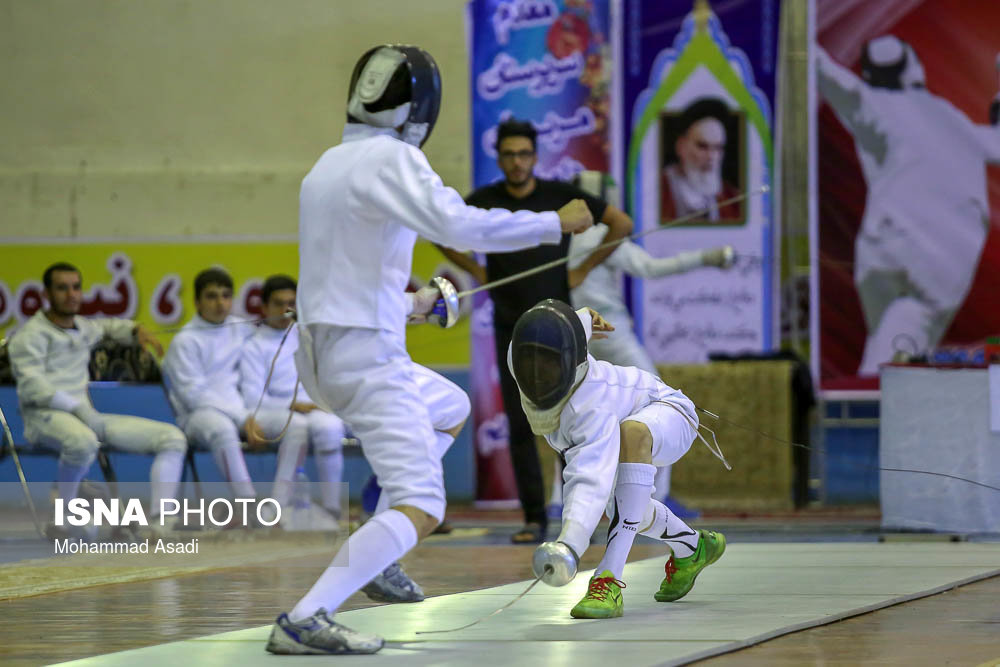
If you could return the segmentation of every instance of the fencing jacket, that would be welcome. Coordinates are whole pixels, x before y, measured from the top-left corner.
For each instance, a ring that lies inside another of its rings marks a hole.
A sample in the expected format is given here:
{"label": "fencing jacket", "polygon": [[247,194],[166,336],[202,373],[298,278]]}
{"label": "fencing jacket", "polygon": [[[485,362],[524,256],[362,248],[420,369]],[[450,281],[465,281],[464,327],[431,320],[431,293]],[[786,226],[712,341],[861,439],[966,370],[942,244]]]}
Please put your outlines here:
{"label": "fencing jacket", "polygon": [[[293,325],[274,365],[273,372],[265,394],[264,386],[285,330],[261,325],[243,346],[239,366],[239,388],[245,404],[252,411],[260,400],[262,408],[288,409],[295,391],[298,376],[293,356],[299,344],[298,327]],[[296,401],[308,403],[313,402],[303,387],[299,386]]]}
{"label": "fencing jacket", "polygon": [[137,323],[127,319],[74,317],[74,329],[64,329],[54,324],[39,309],[13,337],[9,345],[9,354],[13,372],[17,383],[17,392],[22,410],[49,408],[71,411],[81,403],[91,406],[88,392],[90,350],[107,336],[121,343],[134,343],[133,331]]}
{"label": "fencing jacket", "polygon": [[558,214],[469,207],[455,190],[444,186],[419,149],[399,140],[394,130],[349,123],[345,129],[342,143],[326,151],[304,179],[300,191],[300,275],[298,293],[299,324],[325,323],[349,327],[378,328],[404,335],[405,321],[411,306],[404,294],[410,279],[413,247],[418,234],[433,242],[461,250],[503,252],[562,240]]}
{"label": "fencing jacket", "polygon": [[[670,387],[657,377],[638,368],[617,366],[589,356],[586,376],[564,405],[556,431],[544,436],[549,445],[564,456],[566,464],[563,473],[563,523],[571,522],[579,527],[579,535],[589,538],[597,525],[613,490],[619,460],[620,442],[619,423],[655,401],[671,403],[680,409],[697,425],[698,418],[689,399],[680,391]],[[578,312],[589,341],[592,335],[590,315],[583,308]]]}
{"label": "fencing jacket", "polygon": [[228,416],[238,426],[242,426],[250,414],[239,391],[240,378],[238,369],[242,346],[253,332],[253,325],[240,323],[230,316],[223,324],[215,325],[196,315],[173,339],[163,363],[163,371],[168,383],[169,397],[179,424],[185,425],[188,416],[197,409],[203,407],[214,408]]}

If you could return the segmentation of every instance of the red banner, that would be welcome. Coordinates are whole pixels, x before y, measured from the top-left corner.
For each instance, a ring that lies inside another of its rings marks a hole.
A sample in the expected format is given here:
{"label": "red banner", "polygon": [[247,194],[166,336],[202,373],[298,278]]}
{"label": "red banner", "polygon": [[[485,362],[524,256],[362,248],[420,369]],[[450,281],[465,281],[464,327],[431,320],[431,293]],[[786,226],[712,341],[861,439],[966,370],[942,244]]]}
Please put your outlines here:
{"label": "red banner", "polygon": [[878,389],[878,366],[899,355],[935,357],[935,351],[952,346],[971,347],[1000,332],[1000,236],[992,232],[1000,223],[1000,129],[990,114],[1000,108],[998,73],[1000,45],[1000,3],[941,0],[815,0],[816,39],[813,48],[818,109],[816,113],[818,210],[813,223],[813,364],[822,390]]}

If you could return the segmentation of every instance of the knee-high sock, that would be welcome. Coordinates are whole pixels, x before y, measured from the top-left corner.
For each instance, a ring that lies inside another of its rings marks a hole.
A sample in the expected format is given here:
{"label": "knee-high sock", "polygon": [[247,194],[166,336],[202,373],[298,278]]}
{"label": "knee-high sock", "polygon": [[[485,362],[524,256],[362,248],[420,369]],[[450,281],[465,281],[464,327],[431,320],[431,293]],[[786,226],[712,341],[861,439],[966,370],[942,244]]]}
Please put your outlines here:
{"label": "knee-high sock", "polygon": [[274,482],[272,486],[271,495],[282,507],[286,506],[290,498],[292,485],[297,468],[303,465],[308,446],[308,440],[304,429],[289,429],[279,444]]}
{"label": "knee-high sock", "polygon": [[359,528],[346,542],[337,553],[332,562],[309,591],[296,605],[290,614],[292,621],[301,621],[322,608],[332,614],[347,598],[415,546],[418,541],[416,529],[410,520],[400,512],[389,509],[375,516]]}
{"label": "knee-high sock", "polygon": [[657,467],[657,470],[654,481],[654,497],[661,500],[670,494],[671,466]]}
{"label": "knee-high sock", "polygon": [[618,467],[617,482],[614,491],[615,512],[610,525],[605,553],[594,573],[599,573],[605,570],[610,570],[616,578],[621,578],[627,557],[641,523],[652,493],[655,467],[644,463],[621,463]]}
{"label": "knee-high sock", "polygon": [[243,455],[238,443],[231,443],[212,448],[212,455],[218,467],[228,481],[233,492],[237,497],[254,498],[256,494],[249,475]]}
{"label": "knee-high sock", "polygon": [[179,482],[182,472],[184,460],[184,450],[171,449],[159,452],[155,457],[150,470],[151,489],[150,504],[150,516],[160,516],[162,498],[176,498]]}
{"label": "knee-high sock", "polygon": [[667,543],[677,558],[683,558],[691,555],[697,547],[699,534],[678,518],[662,503],[657,500],[650,499],[645,511],[639,534]]}
{"label": "knee-high sock", "polygon": [[[448,433],[441,431],[435,431],[436,439],[436,453],[439,458],[443,458],[448,449],[454,441],[454,437]],[[378,502],[375,511],[375,515],[389,508],[389,499],[384,490],[380,494]]]}
{"label": "knee-high sock", "polygon": [[59,497],[68,501],[77,496],[80,483],[90,466],[92,461],[82,465],[74,465],[68,464],[60,459],[57,472],[57,486]]}

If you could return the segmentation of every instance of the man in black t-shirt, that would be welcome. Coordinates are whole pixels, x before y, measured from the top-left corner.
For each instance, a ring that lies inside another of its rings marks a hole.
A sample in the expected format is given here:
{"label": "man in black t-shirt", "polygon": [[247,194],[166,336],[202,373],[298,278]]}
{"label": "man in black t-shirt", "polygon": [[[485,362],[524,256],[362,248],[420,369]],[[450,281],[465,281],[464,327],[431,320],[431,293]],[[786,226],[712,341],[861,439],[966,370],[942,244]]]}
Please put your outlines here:
{"label": "man in black t-shirt", "polygon": [[[533,434],[522,409],[516,384],[507,366],[507,352],[514,325],[521,314],[543,299],[552,298],[569,303],[569,290],[583,282],[591,270],[605,260],[615,248],[594,251],[578,268],[569,271],[565,264],[490,290],[494,308],[494,338],[504,406],[508,418],[511,455],[526,526],[511,538],[516,543],[539,542],[544,540],[547,524],[541,468]],[[465,199],[469,205],[484,208],[502,208],[510,210],[548,211],[555,210],[574,199],[584,199],[596,222],[603,222],[609,226],[605,243],[631,234],[632,221],[624,212],[568,183],[537,179],[532,172],[537,161],[535,128],[529,123],[511,119],[499,124],[497,136],[498,163],[505,179],[477,189]],[[444,255],[483,283],[501,279],[567,256],[570,236],[565,233],[559,245],[545,245],[513,252],[487,254],[485,270],[470,256],[439,246]]]}

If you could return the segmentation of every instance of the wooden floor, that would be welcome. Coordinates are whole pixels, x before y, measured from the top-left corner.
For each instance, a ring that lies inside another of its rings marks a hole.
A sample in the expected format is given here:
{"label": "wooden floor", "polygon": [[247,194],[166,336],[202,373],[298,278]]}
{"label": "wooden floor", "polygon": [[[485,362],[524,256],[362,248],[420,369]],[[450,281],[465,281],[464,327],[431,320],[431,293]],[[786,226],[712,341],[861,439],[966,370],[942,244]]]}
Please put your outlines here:
{"label": "wooden floor", "polygon": [[[0,662],[5,665],[46,664],[267,624],[280,612],[289,609],[327,563],[327,559],[310,558],[268,567],[245,567],[151,581],[112,585],[0,602],[4,623],[0,624]],[[943,594],[784,637],[735,653],[705,661],[712,664],[764,665],[853,664],[953,664],[976,665],[1000,663],[1000,578],[993,578]],[[435,537],[406,557],[403,565],[431,596],[519,581],[527,577],[532,547],[504,545],[504,534],[473,538],[471,529],[465,536]],[[660,545],[635,546],[630,559],[642,559],[665,553]],[[362,595],[353,596],[343,609],[361,608],[372,604]],[[596,565],[601,549],[590,550],[583,567]],[[508,529],[491,526],[494,534]]]}

